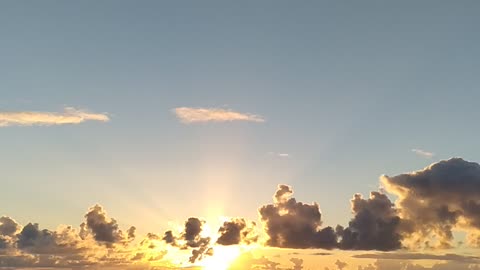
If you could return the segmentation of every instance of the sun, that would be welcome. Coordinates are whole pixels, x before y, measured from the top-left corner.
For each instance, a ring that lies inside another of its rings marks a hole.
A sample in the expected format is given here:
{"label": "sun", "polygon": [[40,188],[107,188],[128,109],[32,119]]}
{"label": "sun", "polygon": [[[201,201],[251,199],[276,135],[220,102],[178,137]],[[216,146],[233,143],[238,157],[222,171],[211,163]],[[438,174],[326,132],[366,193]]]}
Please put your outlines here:
{"label": "sun", "polygon": [[241,247],[237,246],[216,246],[214,251],[214,255],[206,258],[202,261],[201,266],[204,270],[225,270],[229,268],[232,263],[241,253]]}

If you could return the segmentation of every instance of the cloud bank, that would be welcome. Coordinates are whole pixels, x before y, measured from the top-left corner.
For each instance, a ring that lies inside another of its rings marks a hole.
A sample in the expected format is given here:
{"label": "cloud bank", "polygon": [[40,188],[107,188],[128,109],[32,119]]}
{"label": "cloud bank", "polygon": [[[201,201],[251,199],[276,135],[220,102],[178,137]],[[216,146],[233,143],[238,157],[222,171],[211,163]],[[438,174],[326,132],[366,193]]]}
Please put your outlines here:
{"label": "cloud bank", "polygon": [[[205,221],[197,217],[190,217],[179,232],[169,230],[163,234],[149,233],[136,244],[136,228],[132,226],[122,230],[114,218],[109,217],[102,205],[95,205],[88,209],[79,228],[63,225],[53,231],[41,228],[39,224],[32,222],[22,226],[8,216],[0,216],[0,267],[72,267],[141,266],[153,262],[159,262],[172,250],[187,253],[186,263],[194,264],[215,253],[215,249],[220,246],[247,245],[253,244],[279,248],[302,249],[324,249],[393,251],[402,249],[402,253],[357,255],[357,258],[379,259],[376,265],[368,265],[361,269],[368,270],[401,269],[479,269],[475,268],[461,268],[458,264],[478,264],[479,257],[450,254],[433,256],[403,252],[409,250],[440,248],[453,248],[453,230],[463,230],[468,234],[467,244],[480,248],[480,164],[454,158],[435,163],[423,169],[394,176],[382,175],[380,179],[385,191],[373,191],[367,199],[360,194],[354,194],[350,202],[352,214],[350,222],[344,226],[324,226],[319,204],[299,202],[293,196],[293,188],[283,184],[279,185],[273,196],[273,202],[259,207],[258,212],[260,220],[258,224],[240,217],[228,219],[215,230],[205,230]],[[396,260],[416,260],[421,259],[441,260],[447,262],[430,268],[426,268],[413,264],[391,264]],[[276,263],[264,258],[251,259],[252,265],[263,264],[269,269],[280,269]],[[293,269],[301,269],[302,261],[295,259]],[[395,195],[398,199],[393,203],[384,192]],[[339,262],[335,267],[349,269],[343,263]]]}
{"label": "cloud bank", "polygon": [[66,107],[63,112],[39,112],[31,111],[9,112],[0,112],[0,127],[19,126],[50,126],[54,125],[77,124],[87,121],[98,121],[105,122],[109,121],[108,115],[104,114],[93,113],[86,111],[77,109],[70,107]]}
{"label": "cloud bank", "polygon": [[226,109],[218,108],[199,108],[183,107],[179,107],[172,110],[179,120],[183,123],[187,124],[194,123],[217,122],[247,121],[250,122],[265,122],[264,118],[260,116],[252,114],[246,113],[242,113]]}

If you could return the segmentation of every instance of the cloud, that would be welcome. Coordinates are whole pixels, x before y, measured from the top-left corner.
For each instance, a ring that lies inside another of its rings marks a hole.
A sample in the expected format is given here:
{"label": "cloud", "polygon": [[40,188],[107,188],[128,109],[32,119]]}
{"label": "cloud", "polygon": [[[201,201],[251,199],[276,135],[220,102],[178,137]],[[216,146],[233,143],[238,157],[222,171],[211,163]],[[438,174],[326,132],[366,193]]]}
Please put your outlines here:
{"label": "cloud", "polygon": [[[109,219],[101,206],[96,205],[90,208],[85,218],[88,220],[78,229],[71,226],[61,225],[55,230],[42,229],[38,223],[29,223],[23,227],[10,218],[5,216],[0,219],[0,268],[14,269],[23,268],[65,269],[80,268],[111,269],[110,267],[125,269],[148,269],[146,262],[150,260],[159,261],[165,253],[157,249],[154,254],[145,254],[145,249],[141,246],[133,245],[130,240],[135,234],[133,227],[122,233],[113,217]],[[104,242],[121,243],[120,245],[109,244],[105,246]],[[92,226],[92,220],[96,222]]]}
{"label": "cloud", "polygon": [[412,149],[411,151],[413,152],[419,156],[421,156],[427,158],[431,158],[436,155],[434,153],[419,149]]}
{"label": "cloud", "polygon": [[109,121],[108,115],[104,114],[91,113],[83,110],[79,110],[71,107],[66,107],[63,112],[39,112],[31,111],[9,112],[0,112],[0,127],[19,126],[49,126],[53,125],[78,124],[87,121],[100,121],[105,122]]}
{"label": "cloud", "polygon": [[468,263],[480,263],[480,256],[467,256],[455,254],[446,254],[440,255],[436,254],[414,253],[408,253],[402,252],[400,253],[374,253],[353,255],[352,257],[357,258],[375,259],[390,260],[417,260],[452,261]]}
{"label": "cloud", "polygon": [[410,262],[401,260],[377,260],[374,264],[370,264],[366,266],[359,266],[357,270],[480,270],[480,265],[476,264],[468,264],[461,262],[457,262],[437,263],[430,267],[418,265],[419,264],[414,264]]}
{"label": "cloud", "polygon": [[337,226],[336,232],[341,238],[339,245],[341,249],[366,250],[395,250],[401,248],[401,236],[399,230],[400,222],[400,218],[393,204],[386,195],[378,192],[371,192],[370,198],[365,199],[359,194],[355,194],[353,199],[351,200],[352,210],[355,216],[349,223],[348,227]]}
{"label": "cloud", "polygon": [[194,263],[198,260],[202,260],[204,257],[213,255],[213,249],[210,244],[211,237],[202,237],[203,226],[205,222],[195,217],[190,217],[185,223],[184,230],[179,236],[175,236],[172,231],[166,231],[164,235],[163,239],[166,243],[171,245],[171,246],[186,250],[187,249],[191,249],[191,256],[189,259],[189,263]]}
{"label": "cloud", "polygon": [[180,107],[172,110],[180,121],[187,124],[193,123],[210,122],[227,122],[238,121],[261,122],[265,122],[265,119],[260,116],[252,114],[236,112],[231,110],[218,108],[200,108]]}
{"label": "cloud", "polygon": [[433,245],[437,247],[450,247],[453,236],[452,230],[456,228],[466,230],[469,234],[469,242],[476,245],[480,243],[479,233],[480,229],[480,200],[480,164],[473,162],[469,162],[459,158],[453,158],[435,163],[421,170],[391,177],[384,175],[381,180],[386,190],[398,196],[397,206],[400,212],[401,217],[409,222],[410,230],[411,245],[432,247],[430,240],[434,237],[439,240]]}
{"label": "cloud", "polygon": [[279,185],[274,197],[274,203],[262,206],[259,211],[265,231],[269,238],[266,243],[268,246],[288,248],[322,248],[331,249],[337,246],[337,238],[333,228],[329,227],[321,229],[321,214],[317,203],[307,204],[299,202],[292,198],[293,192],[290,186],[284,185]]}
{"label": "cloud", "polygon": [[248,222],[242,218],[235,218],[228,221],[224,222],[224,224],[220,227],[218,231],[220,235],[218,239],[217,238],[217,243],[221,245],[237,245],[241,243],[245,244],[249,244],[258,241],[258,236],[255,231],[256,222]]}
{"label": "cloud", "polygon": [[93,236],[96,241],[104,243],[108,245],[116,243],[124,243],[133,240],[135,237],[135,232],[136,228],[132,226],[128,229],[126,234],[120,229],[116,220],[108,217],[106,212],[103,207],[98,204],[89,209],[89,211],[85,214],[86,222],[81,224],[82,231],[80,232],[84,238],[86,233],[91,232]]}
{"label": "cloud", "polygon": [[19,229],[19,224],[14,220],[9,217],[5,216],[1,216],[3,217],[0,217],[0,235],[7,236],[11,236],[15,234]]}
{"label": "cloud", "polygon": [[336,260],[335,264],[338,268],[339,270],[343,270],[344,268],[348,266],[349,265],[345,262],[341,261],[337,259],[337,262]]}

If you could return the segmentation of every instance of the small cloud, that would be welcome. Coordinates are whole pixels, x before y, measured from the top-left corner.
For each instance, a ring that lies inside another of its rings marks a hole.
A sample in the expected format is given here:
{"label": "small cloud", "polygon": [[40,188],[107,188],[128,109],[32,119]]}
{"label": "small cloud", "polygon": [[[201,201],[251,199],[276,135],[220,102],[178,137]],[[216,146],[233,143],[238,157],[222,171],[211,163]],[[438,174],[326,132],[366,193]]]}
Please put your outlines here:
{"label": "small cloud", "polygon": [[287,153],[283,153],[271,152],[266,153],[271,156],[273,156],[281,158],[287,158],[291,157],[291,155]]}
{"label": "small cloud", "polygon": [[236,112],[228,109],[214,108],[201,108],[179,107],[172,110],[173,112],[181,122],[186,124],[204,122],[227,122],[238,121],[261,122],[265,122],[265,119],[260,116],[252,114]]}
{"label": "small cloud", "polygon": [[109,121],[109,117],[105,114],[91,113],[83,110],[79,110],[71,107],[66,107],[63,112],[45,112],[29,111],[7,112],[0,112],[0,127],[19,126],[49,126],[53,125],[78,124],[87,121],[100,121],[105,122]]}
{"label": "small cloud", "polygon": [[435,155],[434,153],[419,149],[412,149],[411,151],[413,152],[419,156],[421,156],[427,158],[431,158]]}

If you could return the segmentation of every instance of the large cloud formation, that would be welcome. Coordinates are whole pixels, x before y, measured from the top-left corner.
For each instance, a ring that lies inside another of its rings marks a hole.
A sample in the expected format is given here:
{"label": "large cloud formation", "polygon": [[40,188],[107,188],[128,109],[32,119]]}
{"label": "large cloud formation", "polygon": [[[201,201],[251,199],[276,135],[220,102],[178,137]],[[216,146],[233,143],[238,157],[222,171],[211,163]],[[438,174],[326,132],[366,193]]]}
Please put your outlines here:
{"label": "large cloud formation", "polygon": [[108,115],[105,114],[93,113],[83,110],[76,109],[71,107],[66,107],[63,112],[43,112],[29,111],[7,112],[0,112],[0,127],[17,126],[35,126],[33,125],[45,126],[71,124],[78,124],[87,121],[97,121],[106,122],[110,120]]}
{"label": "large cloud formation", "polygon": [[378,192],[371,192],[370,198],[365,199],[359,194],[355,194],[354,198],[351,200],[352,210],[355,216],[349,223],[348,227],[337,226],[336,232],[341,238],[339,245],[342,249],[365,250],[384,250],[382,251],[395,250],[401,248],[400,222],[401,220],[393,204],[386,195]]}
{"label": "large cloud formation", "polygon": [[[387,191],[399,196],[398,207],[402,218],[410,222],[411,244],[415,246],[427,246],[450,247],[453,236],[453,228],[468,230],[470,243],[479,246],[480,242],[479,234],[480,228],[480,164],[466,161],[460,158],[452,158],[431,165],[421,170],[410,173],[401,174],[396,176],[382,176],[381,180]],[[439,240],[433,245],[430,240],[434,237]]]}
{"label": "large cloud formation", "polygon": [[[108,217],[100,205],[95,205],[85,215],[86,221],[77,229],[71,226],[61,225],[55,230],[42,229],[38,223],[29,223],[22,227],[12,219],[5,216],[0,218],[0,267],[27,268],[49,267],[60,268],[71,267],[80,268],[90,266],[100,267],[121,266],[126,269],[132,266],[141,267],[145,265],[143,261],[133,256],[144,249],[130,244],[134,236],[134,226],[124,232],[120,230],[115,220]],[[162,259],[158,256],[157,260]]]}
{"label": "large cloud formation", "polygon": [[260,216],[268,236],[267,245],[275,247],[292,248],[320,248],[331,249],[337,246],[337,237],[332,227],[321,228],[321,215],[318,203],[307,204],[299,202],[292,198],[293,192],[290,186],[280,184],[273,198],[274,203],[263,206],[259,209]]}
{"label": "large cloud formation", "polygon": [[[384,192],[373,191],[367,199],[356,193],[351,200],[352,220],[345,226],[330,227],[322,225],[322,216],[318,203],[302,203],[293,198],[293,189],[287,185],[279,185],[273,197],[273,203],[262,206],[258,209],[262,228],[266,238],[264,244],[271,247],[305,249],[310,248],[354,250],[374,250],[389,251],[412,247],[452,247],[453,230],[459,229],[467,231],[470,243],[480,247],[480,165],[456,157],[433,164],[422,170],[393,176],[381,176],[386,191],[398,196],[398,200],[394,204]],[[176,250],[190,257],[184,259],[193,264],[214,253],[214,249],[220,245],[246,245],[258,242],[263,243],[256,232],[257,224],[240,217],[227,220],[215,231],[217,235],[207,233],[205,221],[195,217],[188,218],[180,232],[166,231],[163,236],[149,232],[145,238],[135,242],[136,228],[132,226],[123,230],[114,218],[109,217],[101,205],[95,205],[86,212],[84,221],[79,228],[63,225],[55,230],[44,229],[34,222],[22,226],[8,216],[0,217],[0,267],[92,267],[103,268],[114,266],[126,269],[131,266],[141,269],[150,263],[158,263],[167,255],[166,250]],[[478,257],[462,257],[451,254],[441,257],[391,255],[387,257],[378,257],[363,254],[364,258],[379,259],[378,263],[359,268],[364,270],[403,269],[479,269],[475,268],[461,268],[467,265],[478,265]],[[428,268],[409,263],[405,264],[392,264],[384,260],[413,260],[417,258],[437,259],[448,262]],[[282,269],[277,263],[264,258],[256,259],[249,258],[252,267],[263,265],[265,269]],[[303,262],[299,259],[292,259],[293,269],[302,269]],[[338,262],[336,268],[345,268],[345,264]]]}

